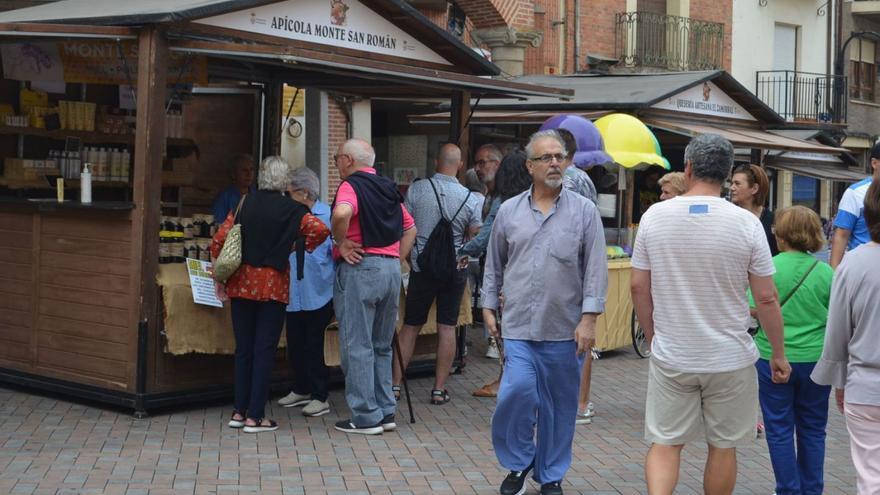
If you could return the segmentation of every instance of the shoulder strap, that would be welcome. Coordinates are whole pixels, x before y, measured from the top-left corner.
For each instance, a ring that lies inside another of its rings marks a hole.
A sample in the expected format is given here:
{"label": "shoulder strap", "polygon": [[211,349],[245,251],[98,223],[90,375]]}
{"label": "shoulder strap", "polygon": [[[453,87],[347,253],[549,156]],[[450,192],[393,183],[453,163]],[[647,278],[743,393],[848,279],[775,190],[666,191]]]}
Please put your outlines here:
{"label": "shoulder strap", "polygon": [[780,302],[780,308],[785,305],[801,286],[809,275],[818,264],[819,260],[817,258],[796,285]]}
{"label": "shoulder strap", "polygon": [[440,212],[441,218],[446,219],[445,214],[444,216],[443,206],[436,188],[432,180],[433,179],[427,179],[433,190],[438,206]]}
{"label": "shoulder strap", "polygon": [[469,190],[466,197],[450,221],[451,222],[453,222],[465,205],[466,205],[471,194],[471,190],[470,192]]}
{"label": "shoulder strap", "polygon": [[247,193],[243,195],[235,211],[233,219],[233,224],[235,224],[238,218],[241,209],[246,197],[247,197]]}

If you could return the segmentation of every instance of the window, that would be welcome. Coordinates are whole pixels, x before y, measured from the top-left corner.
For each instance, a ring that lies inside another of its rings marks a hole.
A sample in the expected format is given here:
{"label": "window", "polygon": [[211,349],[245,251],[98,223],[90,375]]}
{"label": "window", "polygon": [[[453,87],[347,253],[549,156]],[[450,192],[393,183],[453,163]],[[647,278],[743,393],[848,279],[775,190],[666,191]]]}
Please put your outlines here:
{"label": "window", "polygon": [[875,45],[874,41],[855,39],[850,50],[851,69],[850,72],[850,97],[861,100],[874,101],[875,89],[877,77],[877,72],[875,60]]}
{"label": "window", "polygon": [[463,10],[454,2],[449,2],[447,10],[447,31],[456,36],[461,38],[465,30],[466,16]]}
{"label": "window", "polygon": [[815,178],[794,174],[792,180],[792,205],[799,205],[804,206],[817,212],[819,211],[819,180]]}

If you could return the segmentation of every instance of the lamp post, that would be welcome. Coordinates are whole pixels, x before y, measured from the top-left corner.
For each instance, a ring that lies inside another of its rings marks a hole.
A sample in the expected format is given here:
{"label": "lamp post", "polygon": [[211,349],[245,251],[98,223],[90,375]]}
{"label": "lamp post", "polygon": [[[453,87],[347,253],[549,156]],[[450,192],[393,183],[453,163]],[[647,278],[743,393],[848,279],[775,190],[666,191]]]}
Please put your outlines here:
{"label": "lamp post", "polygon": [[845,72],[845,58],[848,45],[855,39],[871,39],[876,41],[880,41],[880,33],[869,31],[862,31],[858,32],[852,32],[848,38],[842,44],[835,61],[834,66],[833,117],[833,122],[839,123],[843,121],[844,115],[844,111],[847,95]]}

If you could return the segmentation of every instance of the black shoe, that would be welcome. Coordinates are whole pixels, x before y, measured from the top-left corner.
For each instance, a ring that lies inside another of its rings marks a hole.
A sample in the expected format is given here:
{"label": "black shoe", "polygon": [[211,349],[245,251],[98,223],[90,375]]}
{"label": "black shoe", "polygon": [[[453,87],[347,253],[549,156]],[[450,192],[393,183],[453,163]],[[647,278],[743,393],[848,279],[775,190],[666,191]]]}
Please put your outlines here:
{"label": "black shoe", "polygon": [[500,491],[500,495],[520,495],[524,494],[526,489],[525,484],[528,474],[534,466],[531,464],[523,471],[511,471],[501,484]]}
{"label": "black shoe", "polygon": [[384,417],[380,423],[381,426],[384,432],[394,431],[397,427],[395,420],[395,414],[389,414]]}
{"label": "black shoe", "polygon": [[381,424],[382,423],[371,426],[361,427],[356,426],[349,420],[345,420],[335,423],[335,429],[343,432],[370,435],[377,435],[383,433],[383,428]]}
{"label": "black shoe", "polygon": [[561,481],[546,483],[541,485],[541,495],[563,495],[563,491],[561,487]]}

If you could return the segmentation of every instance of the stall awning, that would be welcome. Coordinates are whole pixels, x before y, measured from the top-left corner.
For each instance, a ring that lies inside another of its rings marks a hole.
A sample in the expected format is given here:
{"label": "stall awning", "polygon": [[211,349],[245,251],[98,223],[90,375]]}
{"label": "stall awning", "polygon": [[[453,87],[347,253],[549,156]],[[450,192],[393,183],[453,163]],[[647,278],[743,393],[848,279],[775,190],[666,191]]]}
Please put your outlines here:
{"label": "stall awning", "polygon": [[852,183],[865,179],[865,174],[850,170],[845,168],[806,162],[788,162],[780,159],[779,161],[769,162],[765,165],[770,168],[789,171],[799,175],[817,178],[818,179]]}
{"label": "stall awning", "polygon": [[799,152],[814,153],[841,154],[847,150],[778,135],[763,130],[729,126],[723,127],[700,123],[684,122],[651,118],[642,119],[650,127],[661,129],[678,134],[692,137],[703,134],[717,134],[729,140],[734,146],[768,150],[795,151]]}
{"label": "stall awning", "polygon": [[[475,110],[469,122],[471,124],[490,125],[494,124],[503,125],[540,125],[549,118],[560,113],[549,111],[525,111]],[[451,113],[447,112],[438,112],[429,114],[408,116],[410,123],[416,125],[434,124],[443,125],[448,125]],[[594,120],[612,112],[606,111],[594,111],[592,112],[566,112],[578,115],[590,120]]]}
{"label": "stall awning", "polygon": [[[479,96],[539,96],[564,98],[572,94],[570,90],[494,79],[447,71],[405,65],[302,48],[221,42],[177,40],[172,42],[170,50],[232,59],[257,61],[276,64],[297,77],[293,79],[297,86],[308,87],[312,85],[308,76],[315,73],[337,74],[341,77],[315,79],[313,84],[327,90],[370,96],[416,96],[423,92],[429,94],[431,88],[450,90],[468,90]],[[407,88],[389,84],[390,82],[407,83]]]}

